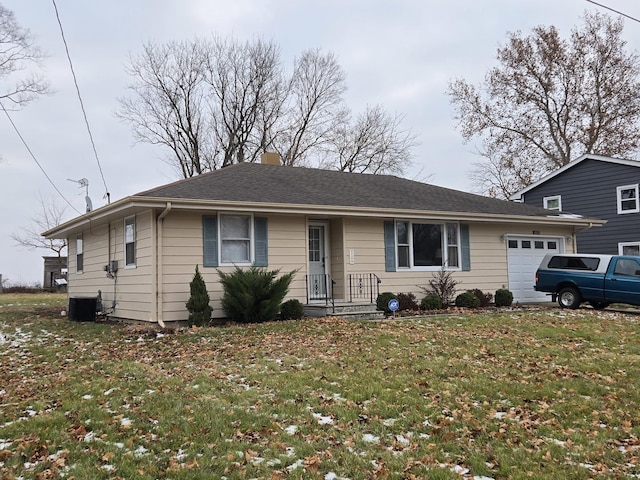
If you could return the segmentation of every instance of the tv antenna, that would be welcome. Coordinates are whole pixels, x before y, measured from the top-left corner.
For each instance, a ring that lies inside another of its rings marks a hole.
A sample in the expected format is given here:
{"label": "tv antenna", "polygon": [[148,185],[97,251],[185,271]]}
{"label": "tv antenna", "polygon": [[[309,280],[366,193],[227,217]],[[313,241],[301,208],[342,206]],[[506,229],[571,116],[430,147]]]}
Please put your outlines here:
{"label": "tv antenna", "polygon": [[82,178],[78,180],[68,179],[66,180],[79,184],[80,188],[85,188],[86,213],[89,213],[92,209],[92,203],[88,193],[89,182],[86,178]]}

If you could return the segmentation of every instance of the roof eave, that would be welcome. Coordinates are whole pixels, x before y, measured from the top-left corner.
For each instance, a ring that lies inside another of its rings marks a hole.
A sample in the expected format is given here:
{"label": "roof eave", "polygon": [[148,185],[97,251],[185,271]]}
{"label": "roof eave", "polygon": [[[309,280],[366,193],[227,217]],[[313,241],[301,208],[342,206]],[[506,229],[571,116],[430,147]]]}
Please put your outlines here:
{"label": "roof eave", "polygon": [[479,223],[533,223],[540,225],[595,226],[600,226],[607,222],[605,220],[549,215],[520,215],[470,212],[417,210],[363,207],[293,204],[189,199],[131,196],[95,210],[44,232],[43,236],[50,238],[62,238],[72,231],[81,229],[93,222],[98,222],[136,208],[163,208],[170,202],[173,211],[180,210],[202,211],[206,210],[227,211],[249,211],[261,213],[296,214],[324,216],[405,218],[410,219],[436,219],[463,221],[471,221]]}

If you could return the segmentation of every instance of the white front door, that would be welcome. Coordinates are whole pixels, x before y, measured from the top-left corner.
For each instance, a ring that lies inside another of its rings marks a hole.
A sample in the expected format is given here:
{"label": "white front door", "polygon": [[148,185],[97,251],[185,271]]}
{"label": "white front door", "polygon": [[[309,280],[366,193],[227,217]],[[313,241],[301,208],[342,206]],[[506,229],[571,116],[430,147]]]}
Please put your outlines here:
{"label": "white front door", "polygon": [[551,301],[551,297],[543,292],[536,292],[534,288],[536,271],[544,256],[549,253],[562,253],[563,247],[562,238],[534,236],[526,237],[511,236],[507,238],[509,290],[513,293],[514,302],[540,302]]}
{"label": "white front door", "polygon": [[327,283],[329,280],[327,276],[326,254],[325,225],[309,225],[308,238],[308,251],[309,273],[308,287],[310,299],[325,299],[327,296]]}

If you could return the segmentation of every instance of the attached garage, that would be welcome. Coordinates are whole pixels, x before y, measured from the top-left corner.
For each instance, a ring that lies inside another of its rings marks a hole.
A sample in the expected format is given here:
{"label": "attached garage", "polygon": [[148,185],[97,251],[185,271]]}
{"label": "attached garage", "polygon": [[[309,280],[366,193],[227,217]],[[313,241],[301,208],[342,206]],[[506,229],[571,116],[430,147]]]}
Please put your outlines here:
{"label": "attached garage", "polygon": [[541,261],[546,254],[553,253],[564,253],[564,237],[520,236],[510,235],[506,238],[508,267],[509,289],[514,294],[514,300],[521,303],[550,301],[548,294],[534,291],[535,273]]}

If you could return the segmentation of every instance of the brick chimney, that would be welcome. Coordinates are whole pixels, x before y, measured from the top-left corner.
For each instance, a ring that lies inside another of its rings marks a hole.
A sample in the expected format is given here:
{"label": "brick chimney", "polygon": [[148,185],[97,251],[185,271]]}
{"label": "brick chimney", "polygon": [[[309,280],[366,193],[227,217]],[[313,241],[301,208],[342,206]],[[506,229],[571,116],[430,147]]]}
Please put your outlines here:
{"label": "brick chimney", "polygon": [[280,160],[280,156],[278,153],[272,152],[266,152],[261,155],[261,163],[263,164],[280,166],[281,164]]}

